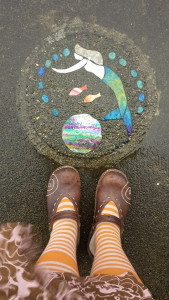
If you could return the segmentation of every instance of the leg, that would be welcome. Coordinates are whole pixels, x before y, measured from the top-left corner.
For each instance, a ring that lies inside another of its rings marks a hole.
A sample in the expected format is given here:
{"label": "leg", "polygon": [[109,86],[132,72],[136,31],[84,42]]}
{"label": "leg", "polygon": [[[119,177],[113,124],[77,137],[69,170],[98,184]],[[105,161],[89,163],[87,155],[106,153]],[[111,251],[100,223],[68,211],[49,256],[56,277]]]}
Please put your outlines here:
{"label": "leg", "polygon": [[130,190],[126,176],[121,172],[117,170],[109,170],[103,173],[99,181],[96,192],[95,214],[93,228],[90,235],[89,242],[89,253],[94,255],[94,259],[92,268],[91,275],[105,274],[112,275],[119,275],[126,272],[129,272],[133,274],[140,283],[141,281],[131,264],[124,252],[122,248],[121,241],[121,234],[123,230],[126,217],[130,201]]}
{"label": "leg", "polygon": [[48,209],[49,219],[49,225],[52,230],[49,242],[41,256],[37,262],[38,268],[52,271],[57,272],[61,272],[65,273],[68,272],[73,274],[79,276],[79,275],[76,257],[76,248],[78,237],[79,226],[78,221],[78,207],[80,195],[80,179],[78,174],[76,170],[72,168],[68,167],[63,167],[56,170],[52,175],[49,181],[47,196]]}
{"label": "leg", "polygon": [[[131,272],[136,278],[140,283],[141,281],[131,264],[124,252],[121,243],[120,230],[119,225],[107,222],[102,223],[98,224],[95,230],[95,246],[93,266],[92,265],[91,275],[105,274],[114,275],[119,275],[125,272]],[[119,217],[119,215],[117,207],[113,201],[110,201],[105,207],[100,215],[113,215]]]}

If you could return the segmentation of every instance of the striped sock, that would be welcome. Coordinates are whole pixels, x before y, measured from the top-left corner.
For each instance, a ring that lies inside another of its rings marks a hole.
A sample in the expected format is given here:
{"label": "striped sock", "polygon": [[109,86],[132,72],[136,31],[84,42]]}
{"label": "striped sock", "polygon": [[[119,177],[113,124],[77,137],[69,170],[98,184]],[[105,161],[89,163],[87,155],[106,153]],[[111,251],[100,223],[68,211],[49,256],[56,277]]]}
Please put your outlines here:
{"label": "striped sock", "polygon": [[[125,272],[131,272],[136,278],[140,283],[141,281],[131,264],[124,252],[121,244],[120,229],[118,225],[114,223],[107,222],[103,222],[98,224],[95,230],[95,249],[93,265],[92,266],[91,275],[105,274],[112,275],[119,275]],[[101,213],[103,215],[113,215],[119,217],[118,209],[116,205],[113,201],[109,201]]]}
{"label": "striped sock", "polygon": [[[45,249],[40,257],[37,262],[39,268],[42,269],[49,270],[55,272],[67,273],[68,272],[73,274],[79,276],[78,268],[77,264],[76,255],[77,231],[77,221],[70,219],[61,219],[54,222],[51,234],[50,239]],[[68,198],[64,197],[60,202],[58,207],[57,212],[68,210],[75,210],[73,204]]]}

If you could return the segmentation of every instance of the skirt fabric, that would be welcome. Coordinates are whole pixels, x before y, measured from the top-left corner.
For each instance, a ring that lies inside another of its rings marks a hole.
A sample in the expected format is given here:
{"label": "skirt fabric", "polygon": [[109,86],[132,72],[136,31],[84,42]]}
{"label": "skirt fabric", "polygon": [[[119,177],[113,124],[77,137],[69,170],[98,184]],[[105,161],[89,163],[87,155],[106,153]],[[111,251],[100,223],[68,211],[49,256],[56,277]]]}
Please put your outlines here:
{"label": "skirt fabric", "polygon": [[79,300],[86,299],[95,300],[104,299],[119,300],[124,299],[128,300],[147,299],[153,299],[151,294],[145,285],[140,284],[132,274],[127,272],[118,276],[102,275],[78,277],[69,273],[55,273],[46,271],[38,270],[38,266],[34,263],[41,251],[39,247],[34,241],[35,237],[32,232],[34,226],[17,223],[8,223],[0,227],[0,299],[3,300],[35,300],[51,300],[55,299],[60,300]]}

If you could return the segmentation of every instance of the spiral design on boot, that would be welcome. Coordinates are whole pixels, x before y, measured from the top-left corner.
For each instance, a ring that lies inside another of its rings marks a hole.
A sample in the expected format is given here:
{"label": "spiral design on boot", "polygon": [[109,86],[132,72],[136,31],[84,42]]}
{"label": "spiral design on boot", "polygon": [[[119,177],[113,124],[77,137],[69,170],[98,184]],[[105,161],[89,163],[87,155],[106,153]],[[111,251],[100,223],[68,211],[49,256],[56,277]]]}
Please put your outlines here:
{"label": "spiral design on boot", "polygon": [[47,195],[49,196],[53,194],[58,188],[59,182],[57,176],[53,173],[51,176],[51,178],[48,185],[47,191]]}
{"label": "spiral design on boot", "polygon": [[130,204],[131,193],[131,189],[128,185],[128,181],[124,186],[121,191],[121,195],[124,201],[128,204]]}

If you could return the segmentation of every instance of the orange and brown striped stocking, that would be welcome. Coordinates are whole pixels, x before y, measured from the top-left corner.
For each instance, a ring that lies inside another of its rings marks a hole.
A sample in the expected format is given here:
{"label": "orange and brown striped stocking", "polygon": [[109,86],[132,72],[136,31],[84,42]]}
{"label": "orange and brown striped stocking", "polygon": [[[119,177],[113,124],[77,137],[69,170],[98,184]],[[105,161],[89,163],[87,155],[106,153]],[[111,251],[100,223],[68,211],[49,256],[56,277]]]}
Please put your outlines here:
{"label": "orange and brown striped stocking", "polygon": [[[67,273],[68,272],[73,274],[79,276],[78,268],[77,263],[76,256],[77,232],[77,221],[70,219],[61,219],[54,222],[51,234],[50,239],[45,249],[40,257],[37,262],[38,268],[55,272]],[[68,198],[64,197],[60,202],[58,207],[57,212],[68,210],[75,210],[75,209],[72,203]]]}
{"label": "orange and brown striped stocking", "polygon": [[[114,275],[119,275],[125,272],[131,272],[136,278],[140,283],[141,281],[130,262],[124,252],[121,243],[120,230],[119,226],[114,223],[107,222],[103,222],[98,224],[95,230],[94,260],[92,266],[91,275],[105,274]],[[119,218],[119,215],[117,207],[113,201],[110,201],[105,207],[102,212],[102,215],[113,215]]]}

